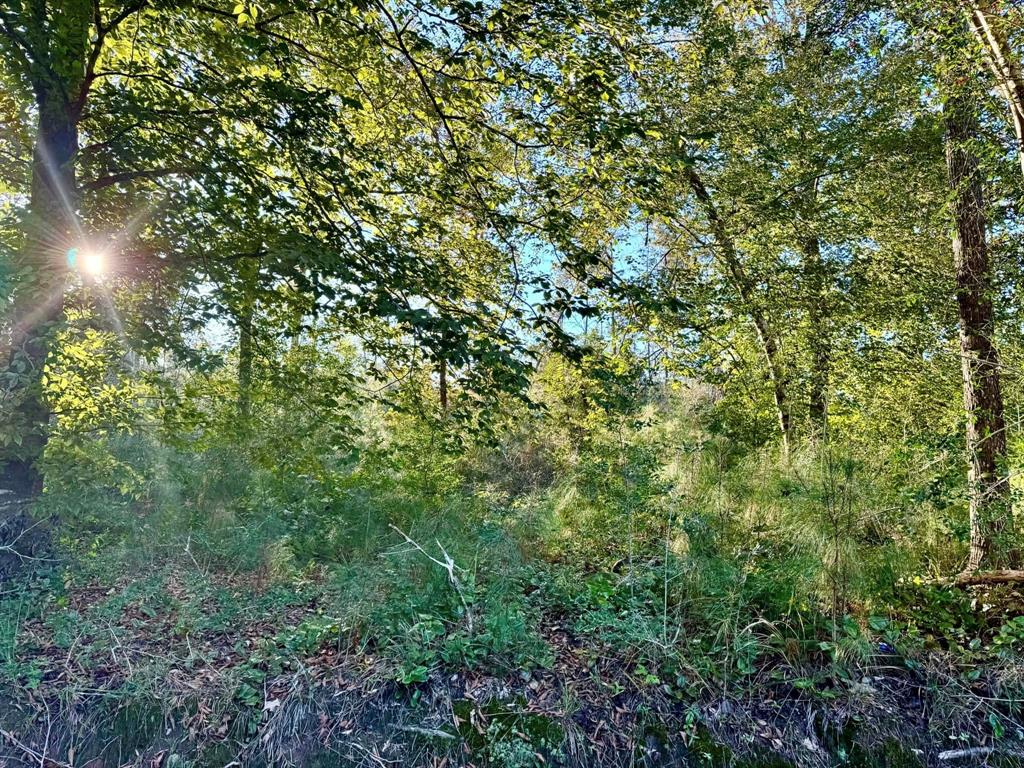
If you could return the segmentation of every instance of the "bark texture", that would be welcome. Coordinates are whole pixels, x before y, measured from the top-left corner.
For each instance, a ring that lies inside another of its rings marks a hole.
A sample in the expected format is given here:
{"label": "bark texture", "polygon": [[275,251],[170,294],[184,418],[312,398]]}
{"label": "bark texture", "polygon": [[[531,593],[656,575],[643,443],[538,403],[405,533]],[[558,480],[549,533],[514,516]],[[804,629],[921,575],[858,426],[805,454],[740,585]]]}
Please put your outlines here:
{"label": "bark texture", "polygon": [[[2,380],[2,425],[12,438],[0,450],[0,489],[34,493],[42,488],[37,463],[45,448],[51,413],[43,391],[43,374],[56,325],[63,316],[63,298],[70,248],[81,246],[83,238],[78,219],[76,165],[79,137],[78,126],[88,91],[90,67],[96,63],[89,56],[89,32],[95,7],[87,0],[67,0],[48,16],[46,4],[41,3],[20,18],[25,34],[5,52],[24,75],[34,92],[38,116],[33,158],[29,208],[25,226],[25,244],[17,259],[17,281],[5,328],[0,358],[4,366]],[[102,42],[102,34],[94,43],[95,51]]]}
{"label": "bark texture", "polygon": [[828,280],[826,266],[823,260],[819,238],[813,235],[803,243],[805,279],[810,300],[807,309],[808,322],[810,334],[811,363],[809,397],[809,416],[814,434],[822,435],[827,429],[829,388],[831,376],[832,353],[830,308],[828,302]]}
{"label": "bark texture", "polygon": [[76,243],[76,198],[75,157],[78,146],[78,131],[72,108],[63,95],[45,87],[38,87],[37,94],[39,110],[37,139],[34,152],[30,207],[24,252],[19,259],[18,270],[22,277],[17,288],[7,339],[6,369],[8,373],[4,394],[5,422],[13,422],[21,443],[9,448],[0,471],[0,485],[20,493],[33,493],[41,490],[41,478],[36,465],[44,450],[50,417],[50,410],[43,392],[42,379],[52,335],[63,313],[63,297],[68,249]]}
{"label": "bark texture", "polygon": [[971,99],[956,90],[946,100],[944,111],[947,167],[952,194],[953,246],[966,423],[966,444],[969,464],[970,524],[970,552],[965,572],[973,573],[983,566],[1004,564],[1010,550],[1009,540],[1012,535],[1012,516],[1009,481],[1006,472],[1007,443],[998,354],[993,341],[994,332],[993,287],[986,237],[983,182],[977,158],[970,144],[978,137],[978,122]]}

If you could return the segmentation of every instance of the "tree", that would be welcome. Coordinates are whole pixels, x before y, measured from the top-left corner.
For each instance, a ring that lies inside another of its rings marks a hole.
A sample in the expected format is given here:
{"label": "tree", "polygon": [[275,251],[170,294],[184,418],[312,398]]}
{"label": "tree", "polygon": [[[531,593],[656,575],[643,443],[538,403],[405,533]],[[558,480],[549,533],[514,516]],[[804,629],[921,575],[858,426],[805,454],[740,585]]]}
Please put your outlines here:
{"label": "tree", "polygon": [[969,464],[970,548],[965,573],[973,573],[988,561],[1001,565],[1009,555],[1013,529],[1009,481],[1006,468],[1007,452],[1006,425],[1001,387],[999,356],[994,343],[995,323],[993,304],[993,284],[987,243],[984,181],[974,148],[980,133],[975,97],[969,86],[972,74],[968,65],[954,63],[946,74],[943,112],[946,129],[946,156],[952,200],[953,246],[966,429],[966,441]]}
{"label": "tree", "polygon": [[[856,314],[872,287],[855,280],[887,235],[866,231],[880,214],[871,198],[886,181],[872,178],[872,169],[885,163],[907,142],[906,120],[920,94],[899,36],[887,32],[881,21],[854,4],[793,2],[776,5],[771,13],[716,11],[703,34],[673,44],[658,73],[644,80],[642,97],[658,115],[658,130],[669,138],[654,152],[658,161],[678,164],[678,182],[667,178],[650,208],[666,221],[658,246],[662,274],[684,292],[695,276],[706,288],[684,302],[703,343],[703,359],[719,372],[703,371],[746,388],[759,403],[770,402],[775,432],[784,447],[798,437],[824,434],[834,391],[842,385],[835,369],[852,347],[861,318]],[[744,357],[744,346],[753,343],[758,359]],[[693,307],[710,304],[703,317],[694,317]],[[713,348],[727,349],[737,360],[727,361]]]}
{"label": "tree", "polygon": [[981,47],[987,64],[995,79],[997,88],[1006,101],[1010,120],[1016,139],[1016,151],[1023,175],[1024,173],[1024,79],[1019,58],[1011,45],[1007,30],[1009,23],[1009,4],[1000,0],[963,0],[963,5],[968,16],[970,29]]}
{"label": "tree", "polygon": [[[530,320],[523,299],[528,279],[516,269],[524,229],[549,242],[567,237],[560,211],[559,151],[582,134],[589,136],[591,159],[606,146],[621,146],[636,122],[616,113],[614,78],[623,68],[624,29],[638,17],[631,5],[611,15],[600,3],[505,4],[492,8],[469,2],[425,12],[420,5],[384,1],[324,8],[322,2],[239,4],[232,11],[204,2],[24,2],[8,4],[0,16],[4,75],[35,95],[37,162],[31,215],[41,236],[26,239],[7,317],[5,435],[10,435],[0,482],[39,489],[40,478],[33,466],[43,450],[49,414],[40,385],[69,275],[67,255],[93,237],[117,259],[116,280],[160,300],[143,302],[133,344],[192,354],[180,341],[190,325],[173,320],[169,308],[180,301],[191,310],[192,329],[244,307],[252,298],[238,295],[238,253],[254,249],[262,254],[262,291],[286,284],[302,312],[337,314],[377,357],[400,354],[409,342],[446,364],[446,379],[486,387],[523,387],[528,360],[520,334]],[[437,261],[438,246],[464,225],[496,259],[485,278],[508,292],[478,291],[457,260]],[[606,73],[593,70],[598,60],[609,63]],[[536,15],[547,22],[522,25]]]}
{"label": "tree", "polygon": [[[5,447],[0,485],[39,490],[41,479],[35,465],[45,445],[49,411],[40,385],[68,282],[70,255],[88,248],[110,249],[122,278],[135,270],[152,279],[154,270],[136,269],[143,261],[159,269],[172,267],[183,290],[231,267],[234,250],[217,252],[215,232],[241,232],[265,218],[276,232],[269,274],[351,313],[397,318],[411,326],[431,320],[410,310],[407,295],[446,291],[429,271],[411,265],[422,260],[408,223],[416,216],[404,204],[430,187],[414,157],[431,169],[439,195],[452,194],[454,182],[466,187],[473,160],[462,146],[458,162],[449,163],[443,140],[425,144],[418,117],[437,89],[446,89],[452,117],[480,95],[474,86],[454,93],[448,71],[424,73],[415,55],[428,56],[434,46],[382,4],[327,14],[316,4],[286,4],[260,17],[255,5],[229,11],[202,3],[96,2],[74,0],[68,3],[16,2],[0,10],[0,54],[6,75],[32,95],[35,120],[31,197],[25,217],[5,326],[3,416]],[[370,100],[398,87],[415,97],[402,102],[405,120],[393,123],[402,138],[387,149],[394,157],[417,144],[403,167],[389,166],[383,142],[367,143],[358,133],[367,85],[349,75],[351,60],[369,62],[378,80],[370,84]],[[200,323],[228,308],[214,299],[197,318]],[[172,329],[149,324],[153,344],[163,343]],[[394,270],[407,278],[404,286],[381,278]],[[482,207],[493,205],[481,195],[482,183],[472,185]],[[339,291],[338,284],[358,285],[360,289]]]}
{"label": "tree", "polygon": [[[19,5],[0,11],[0,51],[7,66],[17,71],[33,93],[38,117],[30,183],[30,200],[26,218],[24,243],[16,263],[21,274],[2,351],[6,370],[4,410],[18,409],[21,423],[11,435],[16,447],[0,471],[0,484],[21,491],[38,488],[40,480],[32,465],[43,447],[49,414],[42,392],[42,377],[48,351],[48,338],[62,311],[66,253],[77,243],[78,228],[76,159],[81,115],[85,107],[95,56],[90,55],[101,47],[103,38],[124,18],[94,19],[90,2],[77,0],[65,4],[61,13],[47,17],[44,5],[30,9]],[[94,24],[95,41],[90,50],[87,33]]]}
{"label": "tree", "polygon": [[790,408],[786,365],[780,346],[778,336],[767,315],[762,298],[757,295],[755,285],[746,272],[734,239],[728,230],[698,172],[691,166],[686,169],[689,186],[706,216],[716,240],[722,263],[755,329],[768,371],[782,446],[784,454],[788,454],[792,440],[792,419]]}

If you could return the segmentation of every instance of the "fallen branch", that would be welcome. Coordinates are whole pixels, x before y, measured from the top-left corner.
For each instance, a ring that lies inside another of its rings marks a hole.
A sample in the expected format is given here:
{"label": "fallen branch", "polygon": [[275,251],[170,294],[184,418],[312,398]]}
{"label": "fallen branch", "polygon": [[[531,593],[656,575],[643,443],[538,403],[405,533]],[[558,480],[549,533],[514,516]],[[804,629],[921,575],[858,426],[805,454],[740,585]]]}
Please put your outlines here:
{"label": "fallen branch", "polygon": [[925,579],[917,579],[900,583],[936,586],[972,586],[1006,584],[1024,583],[1024,570],[1005,569],[1001,570],[962,572],[954,576],[940,577]]}
{"label": "fallen branch", "polygon": [[444,558],[443,562],[429,554],[424,548],[396,526],[392,524],[388,526],[402,536],[406,542],[421,553],[429,560],[446,571],[450,582],[455,590],[463,606],[467,621],[467,628],[470,635],[474,635],[474,621],[472,611],[465,597],[463,586],[456,572],[464,570],[458,566],[438,540],[434,540]]}
{"label": "fallen branch", "polygon": [[971,748],[948,750],[939,753],[937,757],[941,761],[947,761],[986,756],[998,753],[1006,756],[1015,757],[1020,757],[1024,756],[1024,752],[1012,750],[1005,750],[994,747],[975,747]]}
{"label": "fallen branch", "polygon": [[[11,732],[6,730],[0,729],[0,736],[13,746],[18,749],[25,755],[33,760],[38,762],[40,766],[56,766],[59,768],[72,768],[70,763],[64,762],[51,757],[44,753],[39,752],[17,739],[15,735]],[[44,750],[47,749],[48,745],[44,745]]]}
{"label": "fallen branch", "polygon": [[985,585],[1015,583],[1024,583],[1024,570],[995,570],[993,571],[979,571],[971,573],[962,573],[953,578],[949,583],[960,586]]}
{"label": "fallen branch", "polygon": [[398,730],[434,738],[449,740],[458,740],[459,737],[448,732],[435,729],[427,728],[416,726],[399,726]]}
{"label": "fallen branch", "polygon": [[938,759],[944,761],[955,760],[973,757],[984,756],[992,753],[995,749],[991,747],[975,747],[971,748],[943,751],[938,754]]}

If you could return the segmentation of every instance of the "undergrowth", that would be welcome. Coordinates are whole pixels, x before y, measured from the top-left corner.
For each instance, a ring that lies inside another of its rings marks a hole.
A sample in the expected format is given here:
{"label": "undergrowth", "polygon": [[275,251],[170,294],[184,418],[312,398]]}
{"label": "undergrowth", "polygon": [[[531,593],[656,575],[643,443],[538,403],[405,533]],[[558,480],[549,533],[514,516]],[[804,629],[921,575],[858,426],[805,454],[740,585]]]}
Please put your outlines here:
{"label": "undergrowth", "polygon": [[[0,686],[12,706],[4,717],[10,755],[40,754],[40,734],[51,733],[45,749],[95,756],[136,754],[198,766],[233,760],[316,765],[320,752],[296,749],[302,733],[356,765],[382,760],[451,761],[497,766],[615,763],[600,747],[625,711],[630,759],[716,765],[770,752],[794,764],[852,764],[851,754],[881,754],[887,739],[902,739],[909,765],[931,761],[939,749],[979,745],[1013,754],[1022,742],[1022,596],[1011,588],[965,592],[929,582],[932,573],[947,572],[961,550],[928,531],[952,529],[961,511],[938,490],[942,468],[911,478],[910,457],[860,451],[854,444],[807,443],[785,461],[769,448],[740,448],[714,434],[711,404],[692,392],[637,397],[632,408],[585,407],[552,385],[544,418],[525,410],[500,434],[498,445],[453,450],[440,424],[401,412],[369,414],[382,422],[342,448],[304,443],[268,453],[265,433],[229,431],[186,448],[137,433],[53,448],[53,458],[76,452],[64,475],[58,465],[36,515],[58,517],[54,550],[5,586],[0,600]],[[360,734],[376,733],[402,752],[377,753]]]}

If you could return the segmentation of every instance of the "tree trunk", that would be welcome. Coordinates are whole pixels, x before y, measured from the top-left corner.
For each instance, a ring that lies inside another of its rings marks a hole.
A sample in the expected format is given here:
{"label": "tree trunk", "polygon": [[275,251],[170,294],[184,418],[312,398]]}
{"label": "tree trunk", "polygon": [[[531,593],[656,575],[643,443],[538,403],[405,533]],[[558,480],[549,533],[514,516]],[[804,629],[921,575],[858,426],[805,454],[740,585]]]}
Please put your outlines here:
{"label": "tree trunk", "polygon": [[952,194],[953,242],[965,413],[967,418],[966,441],[969,464],[970,550],[965,572],[972,573],[984,565],[1002,565],[1011,552],[1012,516],[1009,481],[1006,472],[1007,444],[998,355],[993,343],[994,323],[992,278],[987,248],[983,182],[976,155],[969,144],[979,136],[978,119],[969,96],[958,92],[954,83],[944,105],[947,167]]}
{"label": "tree trunk", "polygon": [[777,422],[780,432],[783,454],[788,457],[792,441],[792,424],[784,365],[778,342],[762,313],[753,311],[753,320],[768,368],[769,380],[772,386]]}
{"label": "tree trunk", "polygon": [[20,440],[20,445],[9,446],[0,465],[0,486],[21,493],[35,493],[41,490],[41,476],[36,465],[45,447],[51,413],[43,392],[43,373],[55,327],[62,316],[68,249],[79,244],[75,170],[78,136],[76,117],[65,95],[50,87],[37,87],[38,131],[34,153],[29,212],[26,223],[26,242],[18,261],[19,282],[16,288],[5,362],[12,381],[4,396],[4,422]]}
{"label": "tree trunk", "polygon": [[0,426],[12,439],[0,442],[0,487],[22,493],[40,492],[42,481],[37,463],[45,448],[51,413],[43,393],[43,374],[55,328],[63,314],[63,301],[69,248],[83,245],[77,210],[76,159],[78,148],[78,124],[88,87],[85,78],[90,27],[95,7],[87,0],[66,0],[48,15],[45,3],[31,4],[31,10],[23,9],[24,40],[15,41],[15,56],[21,58],[32,84],[39,116],[34,149],[29,207],[25,225],[25,241],[16,263],[17,279],[4,347],[0,352],[6,389],[2,393]]}
{"label": "tree trunk", "polygon": [[967,0],[965,4],[968,12],[971,30],[983,49],[987,63],[995,78],[998,89],[1007,103],[1011,122],[1017,139],[1017,153],[1022,173],[1024,175],[1024,77],[1019,60],[1010,45],[1005,30],[1002,17],[992,0]]}
{"label": "tree trunk", "polygon": [[243,312],[239,320],[239,337],[237,378],[238,394],[238,412],[243,423],[247,423],[251,415],[251,395],[253,360],[253,341],[252,337],[254,309],[250,304]]}
{"label": "tree trunk", "polygon": [[447,361],[442,358],[438,364],[439,386],[439,402],[442,415],[447,415],[449,403],[447,368]]}
{"label": "tree trunk", "polygon": [[717,242],[724,266],[750,317],[764,356],[772,389],[777,421],[784,455],[788,456],[792,439],[792,425],[785,364],[778,339],[756,295],[754,286],[744,270],[737,246],[699,174],[693,166],[687,166],[686,171],[689,185],[705,213]]}
{"label": "tree trunk", "polygon": [[827,429],[829,387],[831,375],[832,351],[826,268],[822,258],[819,237],[813,236],[803,242],[805,281],[810,300],[807,308],[812,362],[809,397],[809,416],[815,435],[823,435]]}
{"label": "tree trunk", "polygon": [[255,257],[240,258],[238,272],[239,299],[232,310],[239,330],[237,377],[237,410],[242,423],[247,426],[251,415],[253,370],[255,350],[254,327],[258,305],[258,295],[263,247],[256,248]]}

